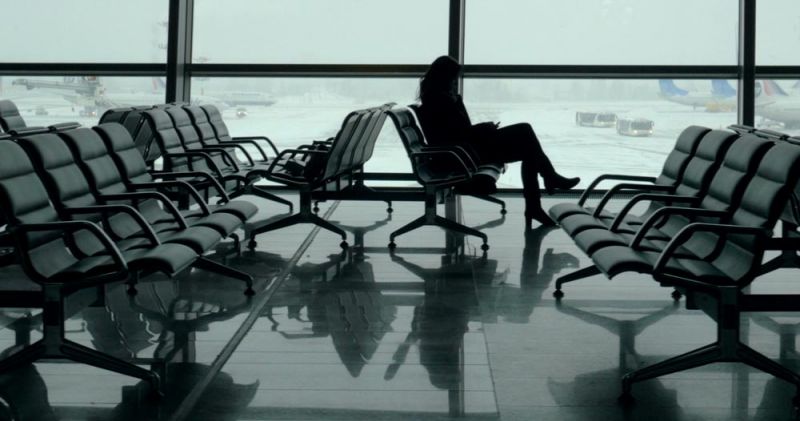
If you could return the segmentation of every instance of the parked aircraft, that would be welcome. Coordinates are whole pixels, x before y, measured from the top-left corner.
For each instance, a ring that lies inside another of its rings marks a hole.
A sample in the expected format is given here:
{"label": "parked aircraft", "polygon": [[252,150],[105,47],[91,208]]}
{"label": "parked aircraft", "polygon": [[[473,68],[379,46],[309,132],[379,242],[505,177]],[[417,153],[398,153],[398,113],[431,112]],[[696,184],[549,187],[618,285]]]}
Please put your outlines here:
{"label": "parked aircraft", "polygon": [[712,80],[712,86],[710,91],[691,91],[677,87],[672,79],[661,79],[659,83],[661,97],[670,101],[685,105],[691,106],[695,109],[701,107],[710,112],[715,112],[732,111],[736,109],[736,90],[725,80],[718,79]]}
{"label": "parked aircraft", "polygon": [[758,92],[758,96],[756,102],[756,115],[765,119],[781,123],[787,129],[800,129],[800,94],[797,89],[800,84],[800,82],[796,83],[793,87],[790,94],[773,80],[764,80],[759,82],[761,88]]}

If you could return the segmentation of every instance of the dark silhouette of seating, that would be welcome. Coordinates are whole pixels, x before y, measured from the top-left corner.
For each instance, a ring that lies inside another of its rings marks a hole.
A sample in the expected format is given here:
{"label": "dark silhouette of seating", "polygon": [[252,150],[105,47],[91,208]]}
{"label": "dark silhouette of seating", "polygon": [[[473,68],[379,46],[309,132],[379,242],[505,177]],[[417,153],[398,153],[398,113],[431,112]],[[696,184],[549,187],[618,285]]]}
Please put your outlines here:
{"label": "dark silhouette of seating", "polygon": [[[124,250],[134,249],[154,243],[180,244],[188,247],[198,255],[192,262],[192,266],[241,280],[247,285],[246,293],[252,294],[253,278],[249,275],[201,256],[216,247],[222,237],[218,232],[211,228],[200,226],[189,226],[176,209],[172,208],[173,221],[161,222],[151,226],[141,214],[128,204],[118,202],[130,203],[131,195],[103,193],[92,187],[64,141],[56,134],[46,133],[19,139],[43,183],[56,210],[63,219],[78,218],[104,224],[115,239],[118,247]],[[98,244],[76,235],[73,246],[90,257],[98,252]],[[157,192],[143,195],[136,195],[138,199],[158,197]]]}
{"label": "dark silhouette of seating", "polygon": [[713,343],[665,361],[628,373],[623,379],[623,401],[629,400],[633,383],[716,362],[741,362],[790,382],[799,389],[794,404],[800,403],[800,376],[742,343],[740,339],[740,314],[744,311],[782,311],[788,303],[797,310],[796,296],[785,296],[746,294],[742,291],[755,280],[760,271],[761,261],[766,250],[798,247],[797,242],[788,243],[782,239],[772,240],[772,230],[794,192],[800,173],[800,145],[783,141],[769,149],[759,163],[757,170],[735,202],[717,203],[732,210],[722,213],[715,207],[693,209],[690,214],[720,217],[718,222],[694,222],[687,225],[674,236],[661,252],[645,251],[636,247],[635,242],[630,246],[611,246],[603,248],[592,255],[592,259],[601,271],[610,277],[626,271],[651,274],[656,282],[664,286],[676,288],[688,296],[687,302],[709,314],[717,323],[717,337]]}
{"label": "dark silhouette of seating", "polygon": [[[597,253],[605,254],[605,248],[612,249],[616,246],[631,247],[656,253],[662,251],[666,244],[683,228],[693,222],[701,222],[714,218],[726,218],[735,208],[741,195],[756,172],[763,156],[774,142],[751,135],[747,135],[736,140],[727,151],[721,164],[713,165],[704,159],[694,161],[702,164],[697,168],[693,168],[692,174],[684,179],[692,180],[694,174],[706,179],[713,168],[713,178],[707,181],[708,186],[698,189],[703,192],[703,196],[653,196],[656,200],[673,201],[687,206],[667,206],[657,209],[635,232],[616,232],[603,228],[587,229],[573,236],[577,245],[592,258]],[[598,274],[600,270],[596,264],[560,277],[556,282],[555,298],[563,298],[562,284]],[[693,249],[690,253],[705,258],[713,253],[714,242],[703,244],[693,244]],[[681,295],[674,294],[676,300]]]}
{"label": "dark silhouette of seating", "polygon": [[382,125],[385,106],[380,106],[350,112],[344,119],[340,129],[332,141],[323,146],[310,145],[294,149],[283,149],[271,163],[264,177],[269,180],[295,188],[299,193],[300,208],[298,213],[286,217],[251,229],[249,248],[255,248],[255,236],[261,233],[300,223],[311,223],[340,235],[342,239],[340,247],[348,248],[347,237],[344,230],[313,213],[311,204],[313,191],[339,182],[360,170],[369,154],[363,152],[364,145],[374,145],[374,141],[370,144],[370,136],[375,135]]}
{"label": "dark silhouette of seating", "polygon": [[407,108],[395,108],[386,111],[395,125],[412,165],[412,170],[418,182],[424,189],[424,214],[418,218],[391,233],[389,247],[396,248],[395,237],[426,225],[434,225],[458,233],[476,236],[482,239],[483,243],[481,247],[484,251],[489,250],[488,239],[486,234],[457,222],[437,215],[437,199],[443,195],[451,194],[454,187],[469,180],[475,172],[475,168],[468,165],[464,160],[468,159],[461,148],[431,147],[424,145],[422,133],[411,110]]}
{"label": "dark silhouette of seating", "polygon": [[[593,214],[603,210],[604,205],[617,193],[630,190],[656,192],[672,190],[682,177],[691,157],[695,154],[700,141],[710,129],[698,126],[688,126],[679,136],[674,147],[665,160],[661,173],[657,177],[628,175],[624,174],[604,174],[598,177],[589,184],[582,194],[577,203],[561,203],[550,208],[549,213],[557,222],[568,216],[575,214]],[[585,203],[595,192],[597,187],[603,182],[608,180],[625,181],[612,187],[603,197],[596,208],[585,207]]]}
{"label": "dark silhouette of seating", "polygon": [[[198,256],[194,251],[180,244],[161,244],[157,241],[142,244],[139,248],[121,250],[97,224],[83,220],[62,220],[51,205],[48,194],[25,151],[17,143],[0,140],[0,207],[14,236],[19,258],[27,276],[42,287],[43,302],[43,338],[0,361],[0,373],[43,358],[66,358],[148,381],[155,391],[159,391],[159,378],[155,373],[65,339],[64,299],[76,291],[109,283],[128,280],[132,277],[158,272],[173,276],[190,267]],[[93,255],[87,255],[75,247],[75,235],[92,239],[96,246]]]}

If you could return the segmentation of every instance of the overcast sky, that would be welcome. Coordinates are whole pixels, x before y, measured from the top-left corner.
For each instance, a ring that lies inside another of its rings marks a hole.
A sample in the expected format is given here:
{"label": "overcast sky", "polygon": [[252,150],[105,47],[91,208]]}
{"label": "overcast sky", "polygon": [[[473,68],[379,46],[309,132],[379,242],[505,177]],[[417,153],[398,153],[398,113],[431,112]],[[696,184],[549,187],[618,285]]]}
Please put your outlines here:
{"label": "overcast sky", "polygon": [[[467,0],[466,58],[468,63],[568,64],[734,64],[736,59],[737,0]],[[214,62],[299,63],[427,63],[447,50],[448,0],[196,0],[195,45],[194,57]],[[0,27],[0,36],[6,40],[1,61],[65,61],[160,62],[166,54],[158,45],[166,41],[167,0],[24,0],[0,0],[0,9],[8,17]],[[800,64],[800,0],[759,0],[759,64]]]}

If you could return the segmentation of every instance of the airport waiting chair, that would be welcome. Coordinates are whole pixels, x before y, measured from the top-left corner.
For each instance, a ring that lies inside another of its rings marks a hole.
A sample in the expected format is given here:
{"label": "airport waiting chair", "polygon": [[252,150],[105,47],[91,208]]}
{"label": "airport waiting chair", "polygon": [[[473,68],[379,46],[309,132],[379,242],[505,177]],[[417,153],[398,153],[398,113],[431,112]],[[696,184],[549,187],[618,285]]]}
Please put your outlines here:
{"label": "airport waiting chair", "polygon": [[[159,392],[160,381],[155,373],[76,343],[66,338],[65,327],[64,301],[70,295],[78,291],[157,272],[173,276],[187,269],[197,259],[197,253],[182,245],[150,243],[138,248],[122,251],[98,225],[84,220],[61,220],[53,207],[46,191],[27,155],[20,145],[10,141],[0,141],[0,211],[8,222],[9,229],[14,237],[20,262],[27,276],[42,287],[44,323],[41,339],[0,361],[0,372],[6,372],[42,358],[64,358],[149,381],[154,391]],[[79,234],[90,237],[98,246],[95,255],[87,256],[74,248],[74,236]]]}
{"label": "airport waiting chair", "polygon": [[424,145],[422,132],[417,124],[411,110],[405,107],[391,109],[386,111],[393,122],[397,130],[411,162],[413,172],[419,184],[423,187],[425,194],[424,214],[418,218],[391,233],[389,247],[396,248],[395,237],[426,225],[435,225],[447,230],[463,234],[476,236],[482,239],[483,243],[481,247],[485,252],[489,248],[487,235],[477,230],[438,215],[436,210],[437,200],[441,195],[450,193],[455,186],[470,180],[474,173],[471,167],[464,161],[463,150],[459,148],[431,147]]}
{"label": "airport waiting chair", "polygon": [[[86,176],[76,162],[69,148],[58,135],[47,133],[19,139],[19,143],[26,151],[44,185],[57,212],[65,219],[79,218],[103,224],[118,246],[124,250],[132,249],[149,242],[185,245],[199,256],[191,263],[195,267],[243,281],[247,287],[245,293],[252,294],[253,279],[250,275],[213,261],[202,255],[215,248],[222,238],[216,230],[202,226],[189,226],[175,208],[165,207],[174,214],[175,220],[150,225],[140,213],[127,204],[133,200],[158,199],[159,195],[154,192],[140,192],[135,195],[94,192]],[[97,245],[82,238],[75,238],[75,248],[90,256],[97,253]]]}
{"label": "airport waiting chair", "polygon": [[[675,184],[659,191],[658,194],[650,193],[640,193],[626,203],[623,209],[618,213],[603,211],[603,207],[598,207],[592,214],[578,213],[560,218],[559,224],[563,230],[573,237],[585,230],[595,228],[604,230],[609,229],[618,232],[635,232],[645,219],[659,208],[665,205],[664,199],[668,199],[670,203],[691,203],[705,194],[712,178],[721,164],[730,145],[739,137],[736,133],[725,130],[712,130],[704,134],[699,141],[694,154],[690,155],[683,170],[676,178]],[[634,206],[649,199],[649,207],[640,215],[634,215],[630,213]]]}
{"label": "airport waiting chair", "polygon": [[[197,226],[211,228],[224,237],[229,237],[235,239],[235,247],[238,251],[239,240],[235,232],[243,226],[243,221],[231,213],[212,213],[202,200],[197,201],[200,211],[179,211],[166,196],[156,192],[153,188],[137,189],[124,182],[124,179],[98,133],[89,128],[81,128],[60,133],[61,138],[71,150],[76,161],[82,170],[95,194],[101,197],[107,194],[130,197],[134,206],[151,226],[174,223],[177,213],[185,220],[188,226]],[[187,183],[176,182],[167,184],[186,188],[195,199],[200,198],[200,194]]]}
{"label": "airport waiting chair", "polygon": [[[248,153],[241,145],[235,144],[210,147],[204,144],[197,127],[193,123],[189,113],[182,107],[168,107],[164,110],[171,120],[185,151],[190,152],[202,152],[207,154],[215,165],[227,177],[239,180],[241,187],[230,194],[235,197],[245,194],[250,194],[289,206],[290,212],[294,209],[292,202],[274,194],[254,184],[267,174],[268,166],[262,165],[256,166],[250,157],[245,165],[241,165],[236,157],[236,148],[248,157]],[[166,127],[159,130],[158,134],[164,142],[169,141],[174,132]],[[233,151],[229,146],[233,147]]]}
{"label": "airport waiting chair", "polygon": [[27,128],[27,125],[13,101],[9,100],[0,100],[0,127],[2,131],[8,133],[15,130]]}
{"label": "airport waiting chair", "polygon": [[369,134],[366,128],[375,126],[375,119],[379,119],[383,106],[353,111],[345,117],[339,130],[333,140],[322,147],[308,147],[282,150],[272,162],[265,176],[266,179],[298,189],[300,206],[299,212],[281,219],[252,228],[249,232],[250,240],[248,247],[255,248],[256,244],[255,238],[258,234],[301,223],[311,223],[342,236],[340,247],[348,248],[347,237],[344,230],[313,213],[311,204],[313,191],[338,181],[343,177],[352,175],[364,163],[353,160],[352,148],[361,141],[361,137]]}
{"label": "airport waiting chair", "polygon": [[[257,141],[253,139],[233,140],[229,134],[226,126],[218,109],[213,106],[206,106],[207,110],[198,105],[190,105],[182,107],[190,117],[192,123],[200,136],[200,140],[205,147],[222,147],[239,151],[246,157],[246,162],[242,162],[241,164],[250,166],[263,165],[269,166],[270,160],[269,156]],[[219,132],[223,134],[224,141],[217,137],[217,132],[214,128],[209,120],[209,114],[214,116],[215,122],[219,127]],[[278,154],[277,149],[274,144],[265,137],[272,153],[274,158]],[[249,146],[257,151],[257,154],[251,154],[244,146]]]}
{"label": "airport waiting chair", "polygon": [[262,158],[266,159],[267,155],[262,144],[264,144],[276,156],[280,153],[272,141],[267,136],[242,136],[232,137],[226,125],[218,108],[212,104],[205,104],[199,107],[207,114],[208,122],[215,134],[216,139],[222,143],[232,143],[247,144],[251,145],[258,150]]}
{"label": "airport waiting chair", "polygon": [[[496,191],[495,184],[506,169],[506,164],[486,163],[478,165],[473,159],[471,155],[463,148],[452,149],[458,152],[462,160],[465,164],[469,166],[473,174],[470,180],[455,187],[454,191],[459,194],[472,196],[478,199],[497,204],[501,206],[500,214],[504,215],[507,213],[505,201],[490,195]],[[420,129],[423,145],[429,146],[419,123],[419,104],[413,104],[408,106],[413,112],[415,123]],[[491,185],[492,188],[488,190],[484,186]],[[482,187],[475,188],[476,185]]]}
{"label": "airport waiting chair", "polygon": [[[636,191],[641,192],[655,192],[670,191],[679,181],[683,174],[690,159],[695,153],[700,141],[711,129],[698,126],[689,126],[680,134],[673,149],[666,158],[660,174],[656,177],[627,175],[623,174],[604,174],[599,176],[589,184],[582,194],[577,203],[563,203],[555,205],[548,210],[549,214],[555,221],[560,222],[565,217],[576,214],[594,214],[599,217],[603,216],[605,204],[620,192]],[[605,181],[623,181],[623,183],[613,186],[601,199],[596,208],[586,207],[586,201],[595,193],[598,186]],[[605,215],[607,220],[613,219],[613,215]]]}
{"label": "airport waiting chair", "polygon": [[[180,173],[159,172],[154,174],[149,171],[146,163],[136,147],[130,134],[124,127],[116,123],[99,124],[93,128],[101,137],[107,149],[117,166],[126,183],[133,189],[159,189],[172,186],[176,183],[183,184],[181,180],[187,178],[192,179],[203,178],[216,186],[216,192],[223,202],[219,204],[208,204],[200,197],[195,197],[199,210],[190,209],[180,211],[186,217],[191,217],[204,212],[204,208],[214,213],[224,212],[234,215],[243,222],[247,221],[257,213],[258,208],[250,202],[241,200],[230,200],[223,188],[207,173],[196,172]],[[190,194],[194,196],[192,192],[197,190],[191,189]],[[192,188],[190,184],[187,188]]]}
{"label": "airport waiting chair", "polygon": [[[614,247],[633,247],[639,250],[657,253],[663,250],[667,243],[682,229],[691,223],[724,218],[738,205],[738,201],[751,179],[755,175],[763,156],[774,143],[768,140],[752,135],[747,135],[737,139],[727,150],[721,164],[717,166],[702,196],[689,196],[685,197],[662,195],[652,195],[655,199],[682,205],[665,206],[658,209],[634,232],[617,232],[604,228],[594,228],[585,230],[572,237],[576,244],[590,257]],[[598,264],[590,266],[562,276],[556,280],[554,296],[560,299],[565,295],[562,290],[563,284],[598,274],[601,270]],[[713,254],[714,249],[709,249],[707,244],[703,251],[696,243],[692,251],[680,250],[680,252],[704,258]],[[678,299],[681,295],[676,293],[672,297]],[[693,170],[692,174],[703,172]]]}
{"label": "airport waiting chair", "polygon": [[[690,223],[674,237],[661,253],[643,252],[633,248],[609,247],[591,257],[610,278],[623,270],[652,274],[654,280],[664,286],[677,288],[690,297],[687,301],[708,314],[717,323],[716,340],[710,344],[655,364],[635,370],[623,376],[621,400],[631,401],[632,385],[637,382],[717,362],[740,362],[792,383],[796,389],[794,404],[800,403],[800,375],[744,344],[740,338],[740,321],[742,311],[797,311],[797,295],[759,295],[744,291],[757,277],[766,250],[797,249],[800,244],[772,238],[772,230],[795,191],[800,173],[800,145],[788,141],[776,143],[762,158],[755,175],[749,182],[739,202],[728,216],[717,223]],[[690,249],[697,243],[714,243],[715,254],[704,259],[691,258],[675,253],[681,249]]]}

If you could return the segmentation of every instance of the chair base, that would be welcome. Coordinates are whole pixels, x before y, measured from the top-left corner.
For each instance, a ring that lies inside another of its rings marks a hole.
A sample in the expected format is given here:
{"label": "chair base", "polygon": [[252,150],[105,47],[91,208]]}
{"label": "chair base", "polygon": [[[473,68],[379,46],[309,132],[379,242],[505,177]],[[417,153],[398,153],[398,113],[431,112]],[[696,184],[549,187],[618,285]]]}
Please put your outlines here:
{"label": "chair base", "polygon": [[255,249],[257,243],[254,238],[259,234],[297,224],[304,223],[310,223],[337,234],[341,236],[342,240],[340,246],[344,249],[348,248],[347,237],[345,231],[341,228],[333,224],[312,212],[310,192],[301,191],[300,196],[300,209],[298,213],[280,219],[251,229],[248,232],[250,239],[248,246],[251,250]]}

